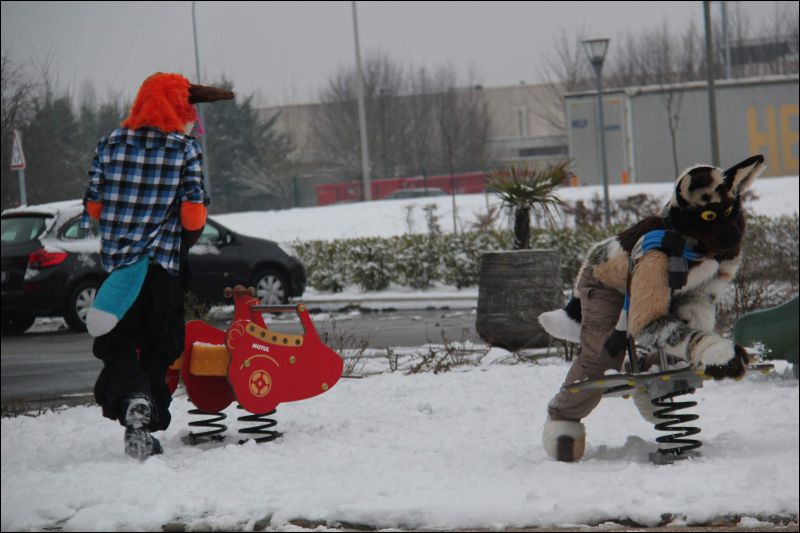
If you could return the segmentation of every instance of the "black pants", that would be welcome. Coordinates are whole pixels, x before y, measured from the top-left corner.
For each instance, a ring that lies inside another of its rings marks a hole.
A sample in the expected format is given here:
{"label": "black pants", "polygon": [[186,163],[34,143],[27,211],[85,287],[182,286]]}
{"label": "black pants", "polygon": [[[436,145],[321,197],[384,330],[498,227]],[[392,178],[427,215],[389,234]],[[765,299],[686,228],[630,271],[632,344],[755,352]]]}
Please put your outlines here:
{"label": "black pants", "polygon": [[184,342],[184,317],[182,279],[169,273],[158,264],[150,263],[142,289],[135,302],[112,331],[95,339],[93,346],[93,354],[104,362],[104,367],[98,378],[94,389],[95,399],[102,409],[103,416],[118,421],[124,425],[124,417],[129,399],[141,396],[149,397],[153,406],[149,431],[166,430],[171,420],[169,409],[171,397],[165,381],[167,369],[182,354]]}

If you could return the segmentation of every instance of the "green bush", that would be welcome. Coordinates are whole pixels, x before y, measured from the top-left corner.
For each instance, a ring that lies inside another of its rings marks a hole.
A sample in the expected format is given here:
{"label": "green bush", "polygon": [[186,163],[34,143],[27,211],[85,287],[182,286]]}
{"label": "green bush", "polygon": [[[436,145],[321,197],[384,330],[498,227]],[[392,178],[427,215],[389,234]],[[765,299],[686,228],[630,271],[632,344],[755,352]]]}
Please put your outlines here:
{"label": "green bush", "polygon": [[347,241],[340,240],[320,241],[294,242],[292,245],[304,264],[307,274],[307,282],[309,286],[321,291],[340,292],[347,284],[344,267],[343,255],[346,255]]}
{"label": "green bush", "polygon": [[356,284],[365,291],[379,291],[387,288],[392,280],[395,269],[393,250],[391,241],[387,239],[375,238],[353,239],[341,248],[347,248],[347,258],[346,262],[349,266],[349,275],[345,272],[345,277],[352,283]]}
{"label": "green bush", "polygon": [[401,285],[423,290],[431,287],[435,282],[440,280],[439,264],[441,255],[441,237],[436,235],[429,236],[425,235],[404,235],[394,239],[394,243],[397,262],[397,274],[395,278]]}
{"label": "green bush", "polygon": [[[298,242],[293,244],[308,272],[308,285],[318,290],[338,292],[351,283],[367,291],[383,290],[392,283],[417,289],[426,289],[439,282],[461,288],[475,286],[478,282],[481,255],[485,252],[511,250],[513,235],[511,231],[490,230],[453,234],[425,235],[411,234],[387,238],[367,238],[343,240]],[[736,283],[736,296],[729,312],[736,316],[752,309],[780,303],[798,291],[798,214],[775,218],[754,216],[748,218],[748,227],[744,243],[742,264]],[[561,257],[561,275],[565,288],[571,287],[587,250],[594,243],[619,232],[624,226],[609,227],[591,226],[559,227],[553,230],[534,229],[531,236],[532,247],[558,250]]]}
{"label": "green bush", "polygon": [[797,213],[791,216],[771,217],[761,216],[748,216],[746,230],[742,250],[742,261],[731,292],[718,308],[718,328],[722,331],[727,331],[734,323],[737,318],[750,311],[772,307],[786,302],[798,293],[799,284],[798,275],[798,262],[800,234],[800,219]]}

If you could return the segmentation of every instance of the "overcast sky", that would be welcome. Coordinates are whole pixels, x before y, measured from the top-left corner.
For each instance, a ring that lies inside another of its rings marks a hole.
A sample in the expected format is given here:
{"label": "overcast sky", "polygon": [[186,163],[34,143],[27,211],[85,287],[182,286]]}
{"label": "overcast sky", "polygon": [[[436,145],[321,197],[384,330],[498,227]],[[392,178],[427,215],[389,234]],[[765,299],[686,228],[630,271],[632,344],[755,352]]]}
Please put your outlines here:
{"label": "overcast sky", "polygon": [[[702,2],[358,2],[358,19],[362,53],[380,50],[404,64],[435,66],[451,62],[464,76],[470,67],[486,87],[537,81],[542,58],[553,50],[553,40],[565,29],[570,35],[581,26],[592,36],[613,38],[624,31],[658,27],[663,20],[675,31],[692,21],[702,29]],[[144,78],[156,71],[180,72],[195,82],[196,74],[192,28],[191,2],[2,2],[2,50],[16,62],[39,62],[49,55],[62,86],[78,94],[86,80],[92,80],[101,101],[113,90],[130,99]],[[313,101],[328,76],[340,66],[355,63],[351,2],[198,2],[196,8],[201,68],[204,82],[224,74],[233,80],[238,93],[255,93],[259,104],[277,104]],[[774,10],[774,2],[727,2],[738,5],[758,25]],[[713,2],[713,13],[719,15],[719,2]]]}

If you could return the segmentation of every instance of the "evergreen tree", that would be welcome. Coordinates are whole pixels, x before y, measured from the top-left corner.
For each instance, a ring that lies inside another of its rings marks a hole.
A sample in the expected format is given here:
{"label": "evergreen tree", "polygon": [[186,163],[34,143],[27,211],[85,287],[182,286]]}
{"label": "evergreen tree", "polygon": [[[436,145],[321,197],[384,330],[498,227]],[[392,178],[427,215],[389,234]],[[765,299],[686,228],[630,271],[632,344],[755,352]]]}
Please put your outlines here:
{"label": "evergreen tree", "polygon": [[81,164],[83,154],[75,142],[79,132],[78,121],[73,109],[70,95],[66,93],[58,95],[46,88],[33,105],[33,114],[30,121],[22,130],[27,163],[26,174],[28,203],[32,204],[76,198],[81,196],[85,187],[86,168]]}
{"label": "evergreen tree", "polygon": [[[252,105],[252,95],[240,99],[214,103],[204,107],[204,127],[207,132],[206,157],[211,179],[212,212],[251,209],[263,209],[271,207],[285,207],[292,204],[286,190],[285,181],[291,177],[292,167],[290,157],[293,147],[288,135],[275,130],[276,116],[265,122],[261,120]],[[215,86],[233,90],[232,82],[223,77]]]}

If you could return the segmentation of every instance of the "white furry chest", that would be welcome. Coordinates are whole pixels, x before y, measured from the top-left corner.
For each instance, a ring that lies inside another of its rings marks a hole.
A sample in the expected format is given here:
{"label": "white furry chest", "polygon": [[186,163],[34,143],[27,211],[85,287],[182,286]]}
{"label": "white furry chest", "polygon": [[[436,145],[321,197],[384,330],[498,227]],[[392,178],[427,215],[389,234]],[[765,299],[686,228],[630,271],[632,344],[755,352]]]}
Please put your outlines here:
{"label": "white furry chest", "polygon": [[718,274],[720,263],[713,259],[706,259],[702,262],[689,270],[687,283],[682,288],[675,291],[678,294],[695,289],[703,285]]}

